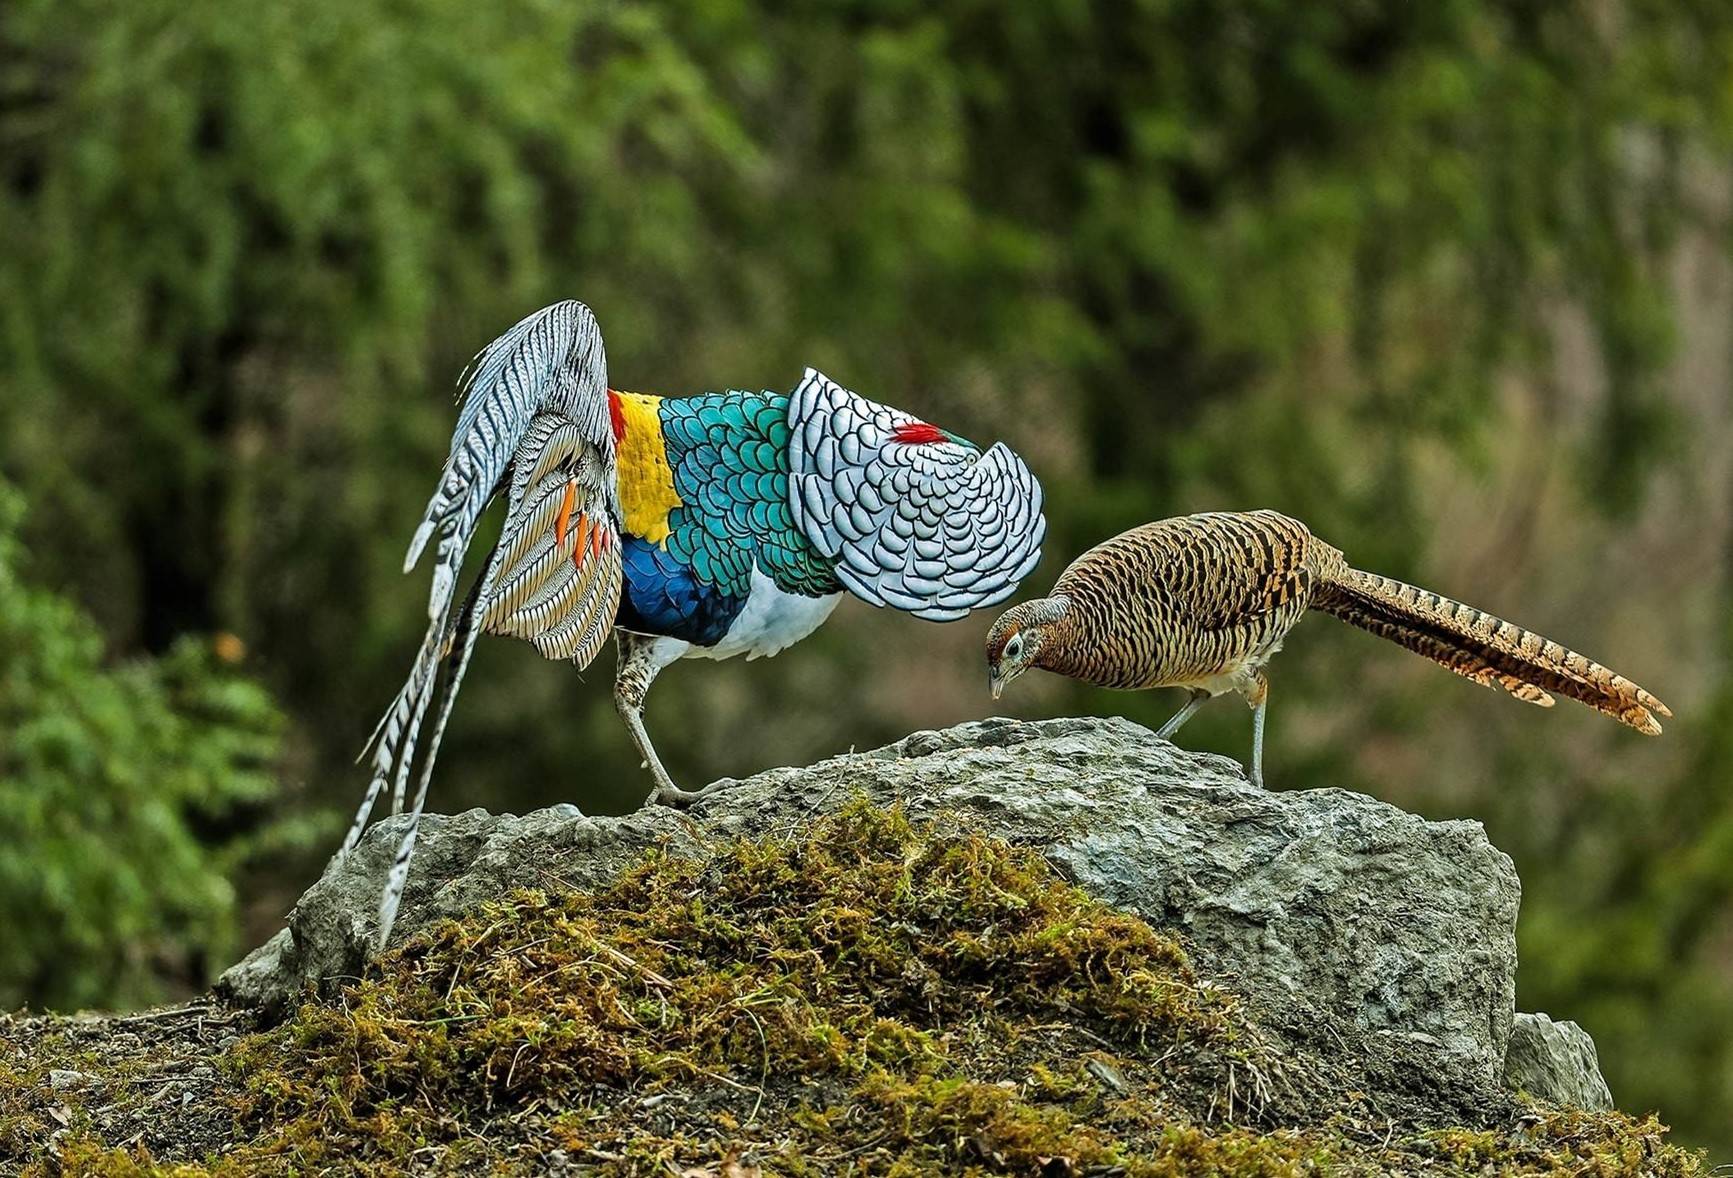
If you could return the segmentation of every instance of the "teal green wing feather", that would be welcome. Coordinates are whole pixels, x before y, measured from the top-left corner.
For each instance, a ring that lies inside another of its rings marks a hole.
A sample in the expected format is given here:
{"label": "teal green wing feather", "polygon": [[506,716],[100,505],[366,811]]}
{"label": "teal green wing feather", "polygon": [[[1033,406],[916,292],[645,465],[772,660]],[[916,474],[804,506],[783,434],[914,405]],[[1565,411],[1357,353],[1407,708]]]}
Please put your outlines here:
{"label": "teal green wing feather", "polygon": [[785,592],[816,597],[841,591],[830,560],[818,552],[797,529],[789,503],[789,442],[787,395],[728,392],[661,401],[659,409],[675,490],[683,504],[670,513],[668,551],[705,583],[735,597],[748,594],[754,562]]}

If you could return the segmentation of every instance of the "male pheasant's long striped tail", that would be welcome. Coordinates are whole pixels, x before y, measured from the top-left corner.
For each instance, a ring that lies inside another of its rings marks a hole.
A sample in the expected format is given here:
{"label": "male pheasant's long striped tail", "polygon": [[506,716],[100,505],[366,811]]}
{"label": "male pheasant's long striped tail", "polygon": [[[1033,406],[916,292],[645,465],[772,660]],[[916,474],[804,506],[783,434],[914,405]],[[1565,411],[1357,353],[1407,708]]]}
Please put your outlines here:
{"label": "male pheasant's long striped tail", "polygon": [[376,730],[371,744],[374,774],[336,862],[357,845],[374,806],[390,781],[396,798],[402,797],[415,760],[417,740],[434,695],[443,692],[407,824],[391,867],[378,911],[378,945],[383,946],[390,935],[405,887],[434,763],[478,635],[486,631],[528,638],[545,657],[571,660],[580,671],[590,665],[612,628],[622,584],[619,526],[608,498],[614,474],[567,417],[544,413],[531,422],[512,469],[506,520],[484,570],[456,613],[438,632],[430,628],[410,676]]}
{"label": "male pheasant's long striped tail", "polygon": [[498,566],[498,550],[494,551],[485,574],[478,579],[455,618],[444,624],[442,633],[430,629],[408,679],[375,730],[362,756],[372,755],[373,772],[364,798],[332,864],[341,863],[359,842],[374,809],[388,782],[395,782],[395,793],[401,798],[415,761],[417,740],[426,714],[440,686],[442,663],[445,669],[443,701],[408,824],[390,869],[379,912],[378,943],[382,946],[390,933],[407,878],[408,863],[413,853],[428,785],[441,740],[478,635],[481,591]]}
{"label": "male pheasant's long striped tail", "polygon": [[1655,715],[1671,717],[1671,711],[1659,699],[1621,675],[1556,642],[1490,614],[1401,581],[1343,566],[1340,572],[1332,573],[1312,598],[1311,606],[1402,646],[1484,686],[1499,687],[1525,702],[1551,707],[1557,694],[1572,698],[1647,735],[1658,735],[1663,730]]}
{"label": "male pheasant's long striped tail", "polygon": [[[408,822],[389,874],[379,910],[379,944],[389,937],[404,888],[433,765],[477,636],[484,630],[527,637],[548,657],[570,658],[581,668],[588,664],[608,634],[620,594],[619,513],[615,459],[617,438],[607,386],[605,351],[594,317],[585,305],[568,299],[527,316],[481,352],[463,383],[463,405],[443,473],[408,550],[404,570],[410,571],[429,541],[436,541],[428,627],[411,672],[363,752],[373,766],[368,788],[332,865],[353,851],[389,783],[392,814],[401,813],[423,723],[444,676],[443,692]],[[476,586],[453,617],[455,585],[484,510],[509,484],[508,507],[500,537]],[[577,546],[567,546],[575,510]]]}

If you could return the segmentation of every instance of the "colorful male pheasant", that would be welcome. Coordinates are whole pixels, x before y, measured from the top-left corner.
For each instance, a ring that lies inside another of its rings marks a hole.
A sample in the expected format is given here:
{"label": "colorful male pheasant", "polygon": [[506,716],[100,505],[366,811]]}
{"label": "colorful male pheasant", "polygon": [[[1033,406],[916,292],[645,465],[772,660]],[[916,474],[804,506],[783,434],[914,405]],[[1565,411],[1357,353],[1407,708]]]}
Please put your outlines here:
{"label": "colorful male pheasant", "polygon": [[[568,300],[532,314],[482,351],[472,369],[449,460],[405,561],[409,572],[429,538],[438,535],[429,629],[409,679],[374,734],[372,782],[338,857],[354,848],[387,781],[393,782],[393,813],[401,811],[420,726],[447,655],[450,677],[380,912],[380,943],[389,934],[408,869],[434,758],[476,637],[482,631],[525,637],[546,656],[587,666],[612,628],[619,647],[615,702],[656,782],[652,800],[681,803],[702,796],[674,786],[642,724],[645,695],[658,672],[677,659],[772,655],[807,636],[829,616],[843,593],[943,622],[1007,598],[1038,561],[1045,529],[1040,486],[1021,459],[1001,442],[984,451],[958,436],[857,395],[809,368],[790,394],[729,392],[674,399],[609,391],[601,334],[588,308]],[[451,611],[456,578],[484,507],[502,491],[508,500],[502,534],[461,608]]]}

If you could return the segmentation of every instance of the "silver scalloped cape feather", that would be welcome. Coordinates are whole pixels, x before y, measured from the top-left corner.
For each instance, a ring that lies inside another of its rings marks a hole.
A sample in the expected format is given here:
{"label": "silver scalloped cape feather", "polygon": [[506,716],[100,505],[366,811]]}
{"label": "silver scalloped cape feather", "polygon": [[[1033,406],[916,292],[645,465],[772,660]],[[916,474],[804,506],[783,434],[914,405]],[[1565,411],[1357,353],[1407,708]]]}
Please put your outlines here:
{"label": "silver scalloped cape feather", "polygon": [[[790,498],[795,524],[810,544],[836,562],[836,576],[854,594],[875,605],[896,608],[929,620],[950,621],[1009,597],[1039,560],[1046,529],[1040,485],[1023,460],[1001,442],[985,451],[934,429],[905,412],[860,397],[810,368],[790,399]],[[938,439],[913,444],[899,440],[899,429],[939,433]]]}

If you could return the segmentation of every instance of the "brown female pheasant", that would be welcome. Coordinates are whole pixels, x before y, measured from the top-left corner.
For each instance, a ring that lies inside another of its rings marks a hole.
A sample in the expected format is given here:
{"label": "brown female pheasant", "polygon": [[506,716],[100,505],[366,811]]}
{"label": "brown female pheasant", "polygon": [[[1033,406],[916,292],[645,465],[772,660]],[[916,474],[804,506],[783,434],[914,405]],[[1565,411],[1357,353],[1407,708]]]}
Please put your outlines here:
{"label": "brown female pheasant", "polygon": [[1339,550],[1315,538],[1304,524],[1273,511],[1206,513],[1154,522],[1120,534],[1081,555],[1061,574],[1050,596],[1016,605],[996,619],[986,643],[993,698],[1031,666],[1115,690],[1184,687],[1191,699],[1158,733],[1171,738],[1207,698],[1235,690],[1255,709],[1251,778],[1262,786],[1262,747],[1268,684],[1263,668],[1307,608],[1320,610],[1401,645],[1481,685],[1502,688],[1520,700],[1549,708],[1558,694],[1573,698],[1650,736],[1662,732],[1655,715],[1673,714],[1658,698],[1608,668],[1533,632],[1430,591],[1352,568]]}

